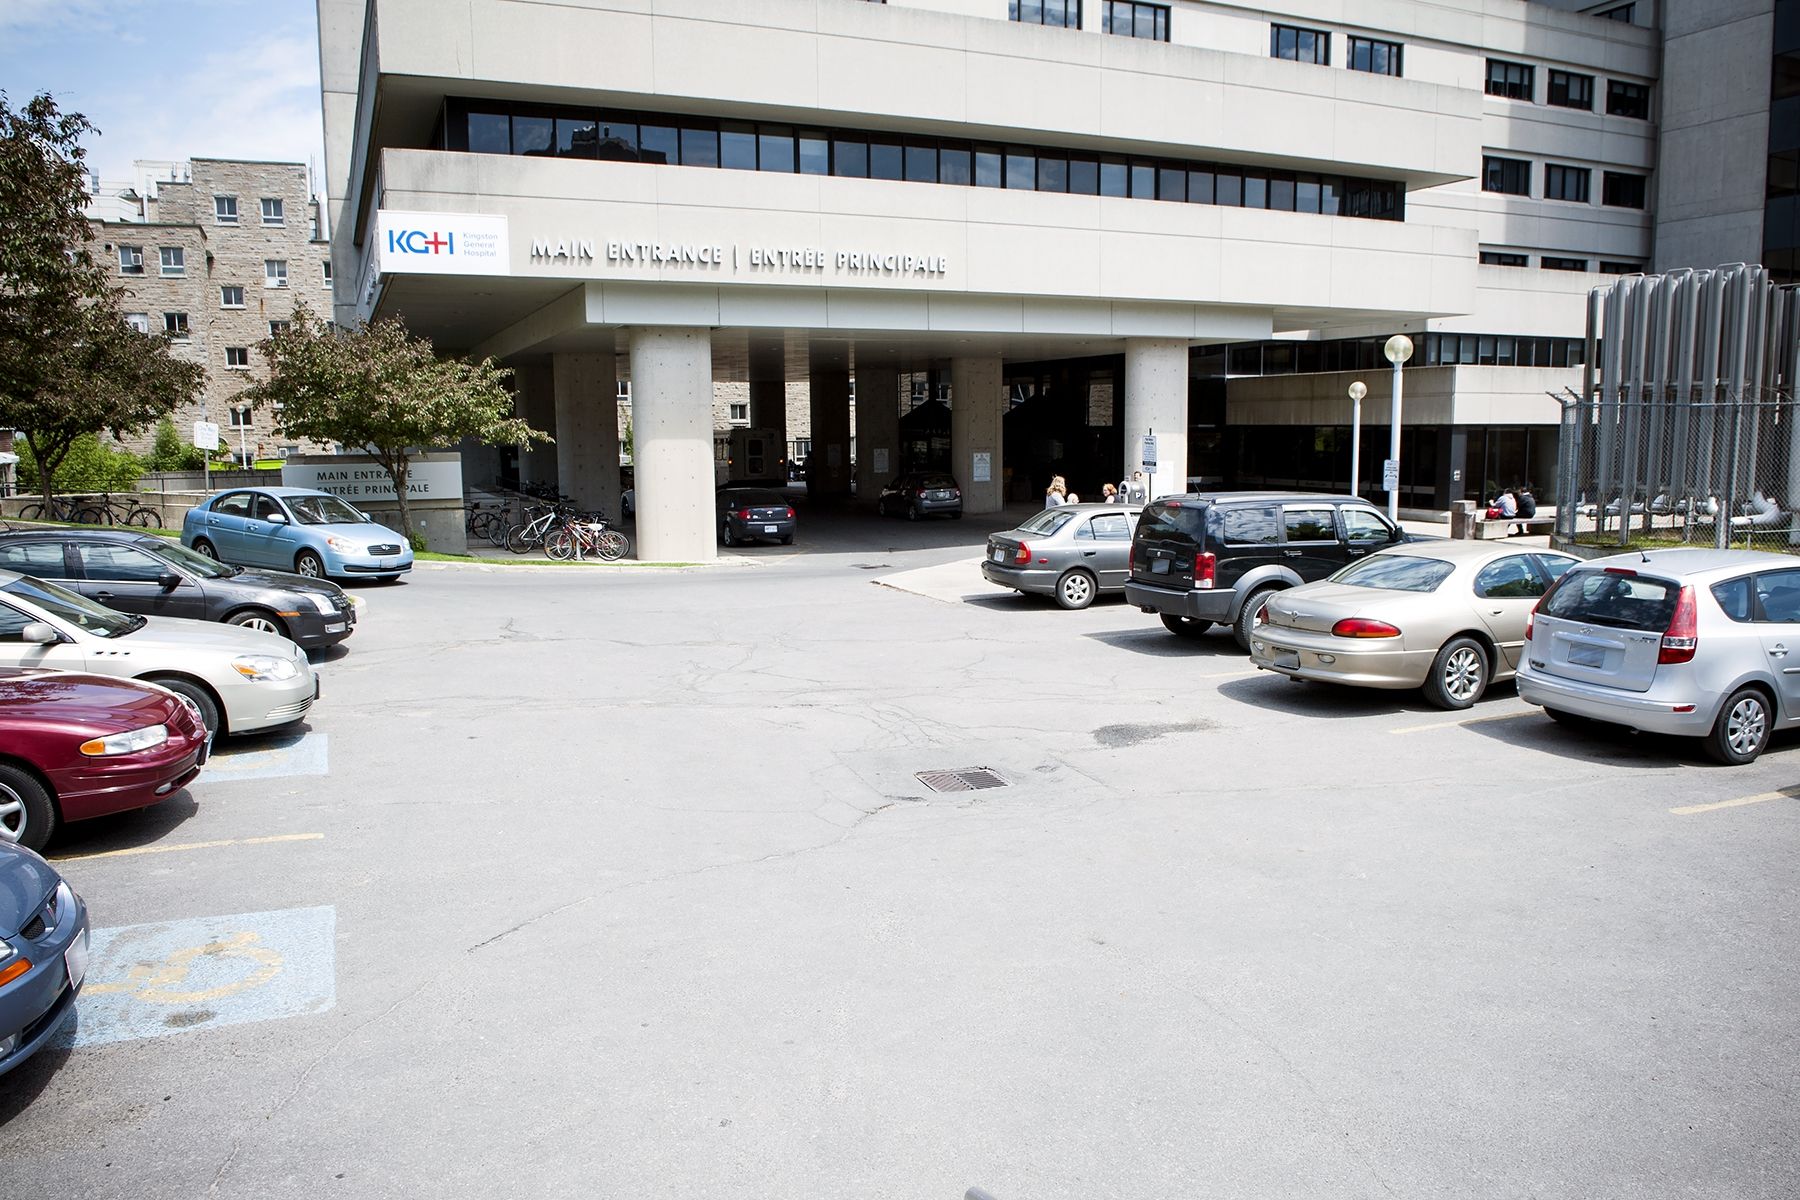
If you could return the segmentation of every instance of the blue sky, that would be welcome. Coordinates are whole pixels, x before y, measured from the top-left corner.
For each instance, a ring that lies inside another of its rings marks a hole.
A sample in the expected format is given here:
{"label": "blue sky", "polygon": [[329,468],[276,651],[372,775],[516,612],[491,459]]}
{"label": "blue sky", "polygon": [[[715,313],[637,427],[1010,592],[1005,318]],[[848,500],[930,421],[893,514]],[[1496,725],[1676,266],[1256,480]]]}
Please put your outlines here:
{"label": "blue sky", "polygon": [[88,163],[106,179],[129,180],[134,159],[238,158],[312,163],[316,180],[324,174],[315,0],[0,0],[0,85],[15,107],[42,90],[53,93],[63,109],[84,112],[102,132],[88,145]]}

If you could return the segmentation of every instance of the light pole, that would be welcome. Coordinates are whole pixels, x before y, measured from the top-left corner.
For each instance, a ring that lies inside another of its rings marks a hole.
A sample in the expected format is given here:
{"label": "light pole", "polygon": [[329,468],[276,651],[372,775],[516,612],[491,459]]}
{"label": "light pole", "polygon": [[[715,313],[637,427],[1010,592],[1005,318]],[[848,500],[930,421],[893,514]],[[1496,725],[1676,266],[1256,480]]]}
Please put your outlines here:
{"label": "light pole", "polygon": [[1384,355],[1393,364],[1392,377],[1392,400],[1389,461],[1384,466],[1384,483],[1388,484],[1388,513],[1390,520],[1398,524],[1399,475],[1400,465],[1403,392],[1402,366],[1412,356],[1414,349],[1412,341],[1403,334],[1396,334],[1387,341],[1384,347]]}
{"label": "light pole", "polygon": [[1361,380],[1352,382],[1348,389],[1348,394],[1353,403],[1352,453],[1350,477],[1350,494],[1360,496],[1360,429],[1362,401],[1367,393],[1367,387]]}

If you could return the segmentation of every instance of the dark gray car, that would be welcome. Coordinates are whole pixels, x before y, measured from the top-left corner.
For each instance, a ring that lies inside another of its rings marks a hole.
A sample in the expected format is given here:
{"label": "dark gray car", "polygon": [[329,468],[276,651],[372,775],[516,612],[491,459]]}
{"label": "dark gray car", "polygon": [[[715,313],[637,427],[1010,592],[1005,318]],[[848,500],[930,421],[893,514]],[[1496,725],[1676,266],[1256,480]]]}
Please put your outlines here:
{"label": "dark gray car", "polygon": [[85,976],[90,940],[87,909],[81,899],[45,860],[28,850],[0,839],[0,1076],[23,1062],[47,1042],[72,1011]]}
{"label": "dark gray car", "polygon": [[284,636],[307,650],[343,642],[355,629],[356,609],[342,589],[330,582],[277,571],[227,566],[156,535],[108,531],[41,530],[0,535],[0,567],[49,580],[118,611],[143,615],[219,621]]}
{"label": "dark gray car", "polygon": [[1122,593],[1126,582],[1132,534],[1141,505],[1073,504],[1045,509],[1012,530],[989,536],[982,571],[990,582],[1022,592],[1051,596],[1065,609],[1086,609],[1098,595]]}

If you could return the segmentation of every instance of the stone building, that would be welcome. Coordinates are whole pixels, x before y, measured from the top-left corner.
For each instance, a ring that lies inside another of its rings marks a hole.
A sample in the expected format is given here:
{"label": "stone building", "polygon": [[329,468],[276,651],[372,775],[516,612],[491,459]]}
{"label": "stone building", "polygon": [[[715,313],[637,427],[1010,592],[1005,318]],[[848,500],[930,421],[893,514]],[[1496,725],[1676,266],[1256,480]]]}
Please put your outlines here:
{"label": "stone building", "polygon": [[[95,257],[111,271],[128,319],[142,330],[167,334],[178,357],[204,364],[207,378],[198,404],[173,416],[185,434],[201,416],[218,424],[231,454],[271,458],[301,445],[276,433],[274,413],[247,411],[237,397],[263,371],[257,345],[291,318],[296,306],[304,303],[323,318],[331,315],[330,257],[304,164],[198,159],[178,164],[140,164],[137,180],[125,186],[96,182],[89,209]],[[155,430],[146,429],[125,440],[134,450],[147,450]]]}

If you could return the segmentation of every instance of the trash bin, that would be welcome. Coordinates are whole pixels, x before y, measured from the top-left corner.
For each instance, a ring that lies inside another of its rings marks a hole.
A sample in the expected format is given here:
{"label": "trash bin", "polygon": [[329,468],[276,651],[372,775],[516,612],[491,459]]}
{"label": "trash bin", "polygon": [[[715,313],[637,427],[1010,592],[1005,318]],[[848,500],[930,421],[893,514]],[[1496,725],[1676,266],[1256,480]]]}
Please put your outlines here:
{"label": "trash bin", "polygon": [[1475,502],[1467,500],[1453,501],[1450,513],[1450,538],[1468,540],[1476,538],[1475,524],[1476,514]]}

